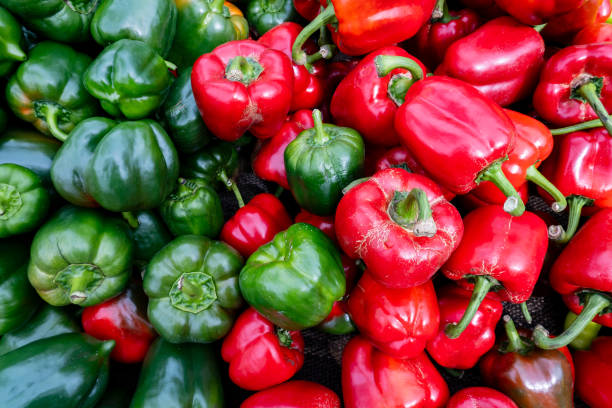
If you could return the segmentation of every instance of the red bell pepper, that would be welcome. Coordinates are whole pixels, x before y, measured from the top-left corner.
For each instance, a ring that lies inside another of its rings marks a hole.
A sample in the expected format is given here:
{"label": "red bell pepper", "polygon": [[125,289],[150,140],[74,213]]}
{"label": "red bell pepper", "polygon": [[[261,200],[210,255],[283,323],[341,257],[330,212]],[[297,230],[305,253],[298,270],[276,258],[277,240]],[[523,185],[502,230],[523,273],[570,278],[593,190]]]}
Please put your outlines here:
{"label": "red bell pepper", "polygon": [[449,395],[448,386],[424,352],[412,359],[397,359],[377,350],[366,340],[360,336],[356,336],[348,342],[343,351],[342,364],[342,386],[345,408],[367,408],[412,407],[433,408],[444,407]]}
{"label": "red bell pepper", "polygon": [[500,9],[495,0],[461,0],[460,3],[464,6],[477,11],[481,15],[488,19],[492,19],[507,14],[502,10]]}
{"label": "red bell pepper", "polygon": [[444,275],[455,281],[462,287],[473,290],[469,305],[459,323],[448,325],[445,331],[450,338],[457,338],[471,321],[480,304],[490,289],[496,291],[502,300],[514,303],[523,303],[530,297],[541,270],[548,246],[547,228],[545,222],[535,214],[528,212],[519,217],[514,217],[504,212],[500,206],[486,206],[474,210],[464,218],[465,234],[459,246],[442,268]]}
{"label": "red bell pepper", "polygon": [[252,166],[256,175],[262,179],[274,182],[286,189],[290,189],[287,179],[284,158],[284,152],[288,144],[296,138],[302,131],[313,127],[314,124],[311,110],[299,110],[290,116],[277,133],[270,139],[263,141],[253,160]]}
{"label": "red bell pepper", "polygon": [[577,33],[572,42],[573,45],[578,45],[598,43],[607,42],[612,42],[612,24],[606,23],[597,23],[586,27]]}
{"label": "red bell pepper", "polygon": [[503,106],[508,106],[530,95],[537,83],[540,72],[544,62],[545,44],[539,33],[531,27],[522,24],[510,17],[500,17],[486,23],[472,33],[462,38],[450,45],[441,64],[436,70],[436,75],[444,75],[460,79],[470,84],[497,103]]}
{"label": "red bell pepper", "polygon": [[367,339],[376,347],[383,352],[391,356],[402,359],[415,357],[422,353],[426,346],[427,342],[435,336],[439,326],[440,318],[437,300],[432,282],[428,281],[422,285],[403,289],[393,289],[384,287],[375,281],[366,270],[354,289],[350,293],[347,305],[347,311],[363,337]]}
{"label": "red bell pepper", "polygon": [[427,342],[427,352],[436,362],[444,367],[455,369],[469,369],[475,366],[482,355],[489,351],[495,342],[495,328],[502,315],[503,307],[499,297],[494,293],[488,293],[480,305],[472,320],[460,336],[455,339],[449,339],[443,331],[448,324],[458,323],[468,306],[472,293],[462,288],[453,285],[444,287],[437,292],[440,314],[440,325],[436,336]]}
{"label": "red bell pepper", "polygon": [[319,384],[308,381],[293,380],[259,392],[251,396],[241,404],[240,408],[340,408],[341,406],[339,397],[331,390]]}
{"label": "red bell pepper", "polygon": [[[351,333],[355,331],[355,326],[347,311],[346,296],[344,299],[334,302],[331,313],[324,319],[322,323],[317,326],[320,330],[330,334],[338,335]],[[341,254],[342,263],[344,268],[344,272],[346,280],[346,294],[350,293],[354,287],[358,272],[357,261],[351,259],[344,254]]]}
{"label": "red bell pepper", "polygon": [[547,24],[542,30],[542,35],[548,40],[563,43],[569,43],[575,34],[585,27],[604,21],[608,18],[603,16],[604,13],[610,14],[608,0],[585,0],[579,8],[558,15],[550,19]]}
{"label": "red bell pepper", "polygon": [[238,210],[224,225],[220,234],[220,239],[236,249],[243,257],[247,258],[261,246],[271,241],[277,233],[285,230],[291,226],[292,222],[283,205],[279,199],[271,194],[263,193],[255,196],[245,205],[241,206]]}
{"label": "red bell pepper", "polygon": [[612,387],[610,387],[610,378],[612,378],[612,337],[600,337],[595,339],[589,351],[578,351],[574,354],[574,358],[576,369],[576,392],[579,398],[586,403],[592,408],[608,408],[612,406]]}
{"label": "red bell pepper", "polygon": [[249,390],[261,390],[285,382],[301,369],[304,359],[304,342],[300,331],[290,331],[276,327],[253,308],[249,308],[240,315],[229,333],[224,339],[221,350],[222,359],[228,363],[230,380],[240,387]]}
{"label": "red bell pepper", "polygon": [[463,234],[463,227],[459,213],[443,196],[437,185],[425,177],[397,168],[380,171],[368,180],[350,189],[339,202],[336,212],[335,225],[339,244],[346,254],[353,258],[359,258],[363,260],[373,278],[383,285],[392,288],[403,288],[420,285],[428,281],[446,260],[458,245]]}
{"label": "red bell pepper", "polygon": [[[482,199],[478,197],[472,192],[458,197],[458,201],[461,205],[460,208],[470,211],[482,206],[495,205],[503,205],[506,199],[506,198],[502,193],[497,190],[488,194]],[[517,192],[523,203],[526,204],[529,197],[529,190],[527,184],[524,184],[517,189]]]}
{"label": "red bell pepper", "polygon": [[295,216],[295,223],[306,223],[314,226],[318,228],[328,236],[335,244],[337,241],[334,223],[334,216],[319,216],[311,213],[305,210],[301,209],[299,213]]}
{"label": "red bell pepper", "polygon": [[301,16],[310,21],[314,19],[319,13],[321,8],[321,2],[318,0],[293,0],[294,8]]}
{"label": "red bell pepper", "polygon": [[147,319],[146,305],[147,300],[141,289],[130,285],[123,294],[97,305],[84,308],[81,316],[81,320],[84,332],[100,340],[115,340],[115,346],[111,354],[111,358],[122,363],[135,363],[143,361],[146,354],[152,342],[157,336],[152,326]]}
{"label": "red bell pepper", "polygon": [[202,55],[194,64],[191,79],[194,96],[203,119],[209,130],[216,136],[223,140],[234,141],[241,137],[247,130],[259,138],[268,138],[276,134],[283,124],[291,106],[293,83],[293,71],[290,59],[280,51],[269,48],[252,40],[230,41],[218,47],[210,53]]}
{"label": "red bell pepper", "polygon": [[498,6],[512,16],[521,22],[528,25],[537,25],[545,23],[549,21],[553,18],[561,14],[568,12],[574,12],[585,3],[585,0],[529,0],[525,1],[507,0],[495,0]]}
{"label": "red bell pepper", "polygon": [[598,212],[588,220],[564,249],[553,266],[549,276],[550,283],[553,289],[562,295],[565,301],[577,297],[581,306],[579,310],[573,310],[578,316],[562,334],[554,338],[549,338],[546,330],[541,326],[537,326],[534,331],[534,339],[536,346],[544,348],[557,348],[567,345],[577,337],[591,320],[605,326],[612,327],[612,236],[610,232],[612,228],[612,209],[606,209]]}
{"label": "red bell pepper", "polygon": [[483,407],[490,408],[519,408],[509,397],[502,393],[491,388],[483,387],[469,387],[461,390],[454,394],[449,400],[445,408],[479,408]]}

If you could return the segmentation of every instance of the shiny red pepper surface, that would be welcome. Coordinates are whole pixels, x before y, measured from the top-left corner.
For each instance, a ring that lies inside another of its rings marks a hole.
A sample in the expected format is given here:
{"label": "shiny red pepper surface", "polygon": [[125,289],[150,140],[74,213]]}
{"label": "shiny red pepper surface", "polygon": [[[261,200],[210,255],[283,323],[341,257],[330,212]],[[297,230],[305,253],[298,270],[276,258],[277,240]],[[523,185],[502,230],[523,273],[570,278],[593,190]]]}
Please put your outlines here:
{"label": "shiny red pepper surface", "polygon": [[297,12],[303,17],[308,20],[314,19],[319,13],[321,8],[321,4],[319,0],[293,0],[294,7]]}
{"label": "shiny red pepper surface", "polygon": [[[327,333],[340,335],[350,333],[355,331],[355,326],[350,317],[347,311],[347,301],[346,296],[341,300],[334,302],[330,313],[317,328]],[[359,273],[356,261],[349,258],[349,257],[342,253],[341,256],[346,282],[346,293],[349,294],[355,285]],[[296,223],[304,221],[298,221],[296,216]]]}
{"label": "shiny red pepper surface", "polygon": [[299,213],[295,216],[295,223],[306,223],[314,226],[318,228],[323,232],[335,243],[337,243],[334,222],[334,216],[319,216],[311,213],[305,210],[301,209]]}
{"label": "shiny red pepper surface", "polygon": [[319,384],[309,381],[293,380],[259,392],[251,396],[241,404],[240,408],[341,408],[340,398],[333,391]]}
{"label": "shiny red pepper surface", "polygon": [[548,40],[563,43],[569,43],[575,34],[585,27],[597,23],[605,21],[610,13],[610,7],[609,0],[585,0],[579,8],[558,15],[550,19],[547,24],[542,30],[542,35]]}
{"label": "shiny red pepper surface", "polygon": [[506,395],[494,389],[485,387],[471,387],[460,390],[451,397],[446,406],[446,408],[518,408],[518,406]]}
{"label": "shiny red pepper surface", "polygon": [[599,337],[593,341],[591,348],[587,351],[577,351],[574,355],[574,361],[576,369],[576,392],[579,398],[588,404],[592,408],[607,408],[612,406],[612,387],[610,387],[610,378],[612,378],[612,337]]}
{"label": "shiny red pepper surface", "polygon": [[606,23],[596,23],[598,24],[589,25],[577,33],[572,42],[573,45],[579,45],[597,43],[608,42],[612,42],[612,24]]}
{"label": "shiny red pepper surface", "polygon": [[524,24],[535,25],[546,23],[552,18],[566,12],[575,11],[587,1],[585,0],[524,0],[520,1],[512,0],[495,0],[496,4],[505,11]]}

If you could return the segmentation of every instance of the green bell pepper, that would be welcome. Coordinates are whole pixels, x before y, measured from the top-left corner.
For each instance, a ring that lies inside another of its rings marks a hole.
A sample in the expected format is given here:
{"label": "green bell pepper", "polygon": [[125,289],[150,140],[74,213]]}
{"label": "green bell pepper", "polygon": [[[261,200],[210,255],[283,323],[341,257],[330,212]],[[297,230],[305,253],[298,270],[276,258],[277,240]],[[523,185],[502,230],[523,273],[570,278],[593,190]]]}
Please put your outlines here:
{"label": "green bell pepper", "polygon": [[83,75],[83,83],[88,92],[100,101],[102,108],[109,114],[116,117],[124,116],[129,119],[141,119],[148,116],[163,103],[172,82],[172,76],[168,69],[170,65],[150,46],[140,41],[125,39],[120,40],[105,48],[91,64]]}
{"label": "green bell pepper", "polygon": [[244,261],[238,252],[223,242],[211,240],[203,236],[185,235],[177,238],[160,250],[151,260],[147,267],[143,280],[143,288],[149,298],[148,315],[150,321],[158,333],[166,340],[175,343],[187,342],[206,343],[214,341],[224,336],[231,328],[237,310],[242,304],[238,282],[238,275]]}
{"label": "green bell pepper", "polygon": [[246,15],[249,25],[254,28],[258,35],[262,35],[271,29],[285,22],[293,21],[297,21],[299,16],[293,5],[293,0],[250,0],[246,9]]}
{"label": "green bell pepper", "polygon": [[317,215],[325,216],[334,214],[338,203],[343,194],[342,189],[362,175],[365,156],[365,149],[363,140],[359,133],[352,129],[323,123],[320,111],[314,109],[313,116],[315,127],[304,131],[287,146],[284,155],[286,171],[289,184],[294,197],[300,206],[306,210]]}
{"label": "green bell pepper", "polygon": [[240,288],[245,300],[261,314],[277,326],[289,330],[300,330],[314,326],[322,322],[329,314],[335,301],[339,300],[344,296],[346,284],[340,254],[331,240],[320,230],[308,224],[296,223],[285,231],[278,233],[272,241],[262,246],[250,256],[240,274]]}
{"label": "green bell pepper", "polygon": [[131,273],[133,246],[127,226],[122,220],[112,218],[94,210],[68,206],[63,208],[38,230],[34,238],[31,248],[31,258],[28,268],[28,278],[42,299],[54,306],[63,306],[71,303],[83,306],[93,306],[119,294],[126,285]]}
{"label": "green bell pepper", "polygon": [[62,141],[66,140],[70,131],[83,119],[93,116],[98,110],[98,102],[88,94],[80,79],[92,60],[85,54],[78,53],[68,46],[61,44],[47,41],[38,44],[31,50],[28,60],[21,64],[9,80],[6,90],[6,99],[9,106],[16,116],[32,124],[39,130],[48,135],[52,135]]}
{"label": "green bell pepper", "polygon": [[102,2],[94,15],[91,25],[91,35],[97,43],[105,47],[117,41],[124,39],[138,40],[146,43],[162,56],[166,56],[172,45],[176,30],[177,14],[176,6],[173,0],[107,0]]}
{"label": "green bell pepper", "polygon": [[171,232],[176,236],[193,234],[214,238],[220,233],[224,223],[223,212],[219,196],[209,183],[202,179],[191,179],[179,178],[176,189],[170,194],[162,204],[160,208],[161,215]]}
{"label": "green bell pepper", "polygon": [[137,211],[133,212],[122,213],[124,217],[130,226],[130,232],[132,240],[134,244],[134,262],[141,264],[145,264],[163,247],[172,240],[172,236],[161,218],[154,211]]}
{"label": "green bell pepper", "polygon": [[32,407],[63,408],[70,407],[89,408],[94,407],[104,391],[108,381],[109,355],[115,343],[113,340],[101,341],[85,334],[75,333],[66,333],[33,342],[0,357],[0,407]]}
{"label": "green bell pepper", "polygon": [[28,245],[15,238],[0,240],[0,336],[20,326],[25,322],[34,314],[39,303],[38,297],[28,281],[27,277]]}
{"label": "green bell pepper", "polygon": [[26,53],[22,50],[21,45],[23,41],[23,34],[19,22],[4,8],[0,6],[0,77],[7,75],[11,72],[16,62],[25,61],[27,57]]}
{"label": "green bell pepper", "polygon": [[357,330],[353,322],[350,317],[347,313],[344,313],[320,324],[316,327],[322,332],[334,335],[343,335],[352,333]]}
{"label": "green bell pepper", "polygon": [[198,407],[205,408],[224,408],[224,398],[220,372],[216,353],[212,347],[199,344],[173,344],[159,338],[151,347],[143,364],[137,389],[132,399],[131,408],[149,408],[153,407],[174,408]]}
{"label": "green bell pepper", "polygon": [[176,36],[168,58],[179,67],[183,68],[190,67],[202,55],[210,52],[218,46],[233,40],[242,40],[248,38],[249,31],[247,20],[241,15],[232,13],[224,4],[224,0],[176,0],[178,11],[178,16]]}
{"label": "green bell pepper", "polygon": [[206,146],[211,141],[211,136],[205,125],[195,101],[191,85],[191,74],[192,70],[190,66],[180,74],[173,84],[165,101],[161,109],[161,115],[168,131],[169,135],[172,139],[178,151],[185,153],[192,153]]}

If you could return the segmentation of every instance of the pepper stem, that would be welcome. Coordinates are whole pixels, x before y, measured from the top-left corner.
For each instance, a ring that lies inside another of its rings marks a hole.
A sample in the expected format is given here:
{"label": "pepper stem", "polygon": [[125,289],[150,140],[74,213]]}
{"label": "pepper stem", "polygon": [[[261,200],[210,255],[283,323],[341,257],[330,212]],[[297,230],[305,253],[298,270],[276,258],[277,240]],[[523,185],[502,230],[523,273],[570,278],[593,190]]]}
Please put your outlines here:
{"label": "pepper stem", "polygon": [[437,228],[434,220],[432,216],[431,208],[426,194],[422,189],[414,188],[410,192],[400,191],[395,191],[394,195],[388,207],[388,214],[394,222],[411,232],[418,237],[432,237],[437,233]]}
{"label": "pepper stem", "polygon": [[375,58],[374,63],[379,77],[387,76],[392,71],[399,68],[408,70],[410,75],[403,73],[393,75],[388,84],[387,89],[388,96],[400,107],[405,101],[405,96],[411,86],[417,81],[422,79],[424,75],[423,70],[417,62],[407,57],[379,55]]}
{"label": "pepper stem", "polygon": [[566,330],[560,335],[554,338],[550,338],[547,331],[543,326],[539,325],[534,329],[533,335],[534,343],[539,347],[545,349],[557,349],[565,346],[574,340],[594,318],[611,305],[610,298],[599,293],[592,293],[587,295],[585,305],[582,311]]}
{"label": "pepper stem", "polygon": [[522,313],[527,323],[530,324],[532,323],[532,318],[528,308],[527,302],[526,301],[520,304],[520,305]]}
{"label": "pepper stem", "polygon": [[132,229],[137,229],[140,225],[138,220],[136,216],[131,212],[121,212],[122,216],[128,224]]}
{"label": "pepper stem", "polygon": [[514,216],[519,216],[523,214],[525,210],[525,205],[514,187],[508,180],[502,170],[502,161],[496,161],[488,167],[478,176],[477,183],[484,181],[490,181],[501,190],[507,198],[503,207],[504,211]]}
{"label": "pepper stem", "polygon": [[293,340],[291,334],[288,330],[278,327],[276,329],[276,335],[282,347],[290,348],[293,343]]}
{"label": "pepper stem", "polygon": [[521,338],[519,334],[513,321],[509,315],[504,315],[503,319],[504,323],[504,326],[508,340],[508,345],[505,351],[506,353],[516,352],[521,353],[525,351],[526,347],[525,343]]}
{"label": "pepper stem", "polygon": [[598,119],[589,121],[562,128],[554,129],[550,129],[552,136],[562,135],[579,131],[586,130],[599,127],[603,127],[603,123]]}
{"label": "pepper stem", "polygon": [[553,197],[555,201],[551,206],[552,210],[556,212],[562,212],[567,206],[567,201],[565,196],[561,193],[557,187],[553,184],[533,165],[527,169],[526,175],[526,179],[532,182],[540,187]]}
{"label": "pepper stem", "polygon": [[495,286],[499,285],[499,282],[495,279],[486,275],[478,275],[474,277],[474,288],[468,305],[462,317],[458,323],[452,323],[446,326],[445,333],[448,338],[454,339],[458,338],[471,322],[490,289]]}
{"label": "pepper stem", "polygon": [[533,26],[533,29],[539,33],[546,27],[547,23],[543,23],[545,24],[541,24],[539,25]]}
{"label": "pepper stem", "polygon": [[314,123],[314,127],[315,131],[314,139],[317,144],[322,145],[328,142],[330,139],[329,135],[325,132],[322,119],[322,114],[320,110],[314,109],[312,114]]}
{"label": "pepper stem", "polygon": [[59,115],[62,113],[60,108],[54,104],[46,103],[40,110],[44,109],[43,116],[48,126],[49,130],[54,137],[63,142],[68,138],[68,135],[59,128],[58,119]]}
{"label": "pepper stem", "polygon": [[226,66],[225,78],[231,81],[240,82],[246,86],[247,86],[257,79],[263,71],[263,67],[260,63],[249,57],[245,57],[240,55],[229,60],[227,67]]}
{"label": "pepper stem", "polygon": [[176,71],[177,69],[177,65],[169,61],[165,60],[164,61],[164,62],[168,69],[173,70],[171,71]]}
{"label": "pepper stem", "polygon": [[[569,344],[573,349],[582,350],[589,350],[593,341],[597,336],[602,326],[600,324],[593,322],[589,322],[585,328],[585,329],[581,331],[580,335],[576,338]],[[575,321],[578,316],[570,311],[567,315],[563,326],[567,329]]]}
{"label": "pepper stem", "polygon": [[186,279],[183,275],[179,281],[178,288],[179,290],[186,295],[191,298],[199,298],[203,296],[204,291],[202,287],[193,283],[190,279]]}
{"label": "pepper stem", "polygon": [[209,8],[214,11],[218,13],[223,13],[223,9],[225,0],[212,0],[209,5]]}
{"label": "pepper stem", "polygon": [[435,23],[439,22],[443,24],[447,24],[451,21],[460,18],[457,16],[452,16],[449,12],[448,6],[446,0],[437,0],[435,7],[432,14],[431,19],[430,18],[431,23]]}
{"label": "pepper stem", "polygon": [[220,170],[218,174],[219,179],[226,187],[230,191],[232,191],[235,196],[240,208],[244,207],[245,205],[243,198],[238,187],[234,181],[230,178],[226,174],[225,170]]}
{"label": "pepper stem", "polygon": [[589,82],[581,86],[577,89],[577,93],[585,99],[589,104],[595,112],[610,135],[612,135],[612,120],[609,115],[599,96],[599,91],[597,86],[595,82],[589,80]]}
{"label": "pepper stem", "polygon": [[551,225],[548,229],[549,238],[561,244],[565,244],[573,237],[577,230],[580,220],[582,208],[593,204],[593,200],[582,196],[573,195],[567,198],[569,209],[569,216],[567,232],[565,231],[561,225]]}
{"label": "pepper stem", "polygon": [[292,57],[295,63],[299,65],[305,65],[308,61],[306,52],[302,48],[305,43],[315,32],[319,31],[321,27],[333,22],[336,18],[333,4],[330,2],[329,6],[324,10],[303,29],[298,36],[295,41],[292,48]]}

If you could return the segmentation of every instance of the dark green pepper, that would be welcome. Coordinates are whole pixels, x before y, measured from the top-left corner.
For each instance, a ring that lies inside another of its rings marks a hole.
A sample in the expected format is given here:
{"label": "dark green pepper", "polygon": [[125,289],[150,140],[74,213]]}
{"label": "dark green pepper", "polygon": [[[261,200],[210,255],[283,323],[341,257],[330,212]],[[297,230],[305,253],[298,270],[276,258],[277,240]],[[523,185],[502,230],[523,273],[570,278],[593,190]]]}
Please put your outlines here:
{"label": "dark green pepper", "polygon": [[335,316],[329,320],[323,322],[317,326],[318,329],[326,333],[334,335],[343,335],[352,333],[356,331],[356,328],[350,317],[347,312],[342,314]]}
{"label": "dark green pepper", "polygon": [[27,56],[21,47],[23,36],[19,22],[4,8],[0,6],[0,77],[7,75],[11,72],[16,62],[26,61]]}
{"label": "dark green pepper", "polygon": [[46,41],[37,45],[31,50],[28,60],[21,64],[9,80],[6,90],[6,99],[9,106],[16,116],[32,124],[39,130],[48,135],[52,135],[62,141],[66,140],[70,131],[83,119],[93,116],[98,110],[98,102],[88,94],[80,78],[90,64],[91,60],[87,55],[76,52],[68,46],[62,44]]}
{"label": "dark green pepper", "polygon": [[293,5],[293,0],[250,0],[246,10],[246,16],[250,26],[260,35],[262,35],[271,29],[285,22],[296,21],[299,17]]}
{"label": "dark green pepper", "polygon": [[172,240],[172,236],[161,218],[154,211],[137,211],[133,212],[122,213],[124,217],[130,226],[131,237],[134,244],[134,261],[144,265],[164,246]]}
{"label": "dark green pepper", "polygon": [[284,154],[285,165],[288,181],[294,197],[300,206],[311,213],[322,216],[334,214],[338,203],[343,194],[342,189],[362,175],[365,156],[365,149],[363,140],[359,133],[352,129],[323,123],[320,111],[314,109],[313,116],[315,127],[304,131],[293,141],[287,147]]}
{"label": "dark green pepper", "polygon": [[131,408],[150,408],[154,407],[175,408],[199,407],[204,408],[224,408],[224,398],[220,372],[217,360],[217,354],[211,346],[196,344],[173,344],[159,338],[151,347],[143,364],[137,389],[132,399]]}
{"label": "dark green pepper", "polygon": [[106,46],[123,39],[139,40],[146,43],[162,56],[166,56],[172,45],[175,34],[177,17],[177,9],[173,0],[106,0],[101,3],[95,14],[91,23],[91,33],[96,42],[102,46]]}
{"label": "dark green pepper", "polygon": [[115,343],[113,340],[101,341],[85,334],[73,333],[66,333],[33,342],[0,357],[0,407],[32,407],[63,408],[70,407],[89,408],[94,407],[103,394],[108,381],[109,355]]}
{"label": "dark green pepper", "polygon": [[341,299],[345,292],[345,277],[340,255],[333,242],[319,229],[308,224],[298,223],[293,225],[287,230],[277,234],[271,242],[262,246],[250,256],[240,274],[240,289],[246,301],[275,325],[288,330],[300,330],[320,324],[329,315],[334,302]]}
{"label": "dark green pepper", "polygon": [[148,315],[150,321],[158,333],[166,340],[175,343],[187,342],[206,343],[214,341],[224,336],[231,329],[236,311],[242,304],[238,282],[238,275],[244,261],[238,252],[223,242],[211,240],[203,236],[185,235],[177,238],[160,250],[149,263],[143,279],[143,288],[149,298]]}
{"label": "dark green pepper", "polygon": [[141,119],[147,117],[163,103],[172,82],[172,76],[169,71],[166,61],[148,45],[140,41],[124,39],[120,40],[105,48],[91,64],[83,75],[83,83],[88,92],[100,101],[102,108],[111,115],[117,117],[124,116],[129,119]]}
{"label": "dark green pepper", "polygon": [[62,306],[72,303],[84,306],[93,306],[119,294],[126,285],[131,273],[133,246],[127,226],[122,220],[109,217],[95,210],[69,206],[62,209],[40,228],[34,238],[31,248],[31,258],[28,268],[28,278],[42,299],[54,306]]}

